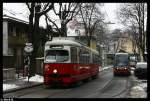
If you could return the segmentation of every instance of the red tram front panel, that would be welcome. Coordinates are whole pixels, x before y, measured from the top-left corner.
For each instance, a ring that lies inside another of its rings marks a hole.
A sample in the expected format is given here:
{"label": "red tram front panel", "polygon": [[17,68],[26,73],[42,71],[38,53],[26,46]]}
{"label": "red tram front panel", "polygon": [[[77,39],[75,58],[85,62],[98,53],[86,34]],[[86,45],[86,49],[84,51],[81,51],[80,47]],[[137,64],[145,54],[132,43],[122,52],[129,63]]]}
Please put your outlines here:
{"label": "red tram front panel", "polygon": [[44,66],[44,84],[49,84],[57,82],[62,83],[71,83],[82,80],[87,78],[98,74],[99,70],[99,69],[98,65],[94,64],[86,64],[70,63],[45,63]]}

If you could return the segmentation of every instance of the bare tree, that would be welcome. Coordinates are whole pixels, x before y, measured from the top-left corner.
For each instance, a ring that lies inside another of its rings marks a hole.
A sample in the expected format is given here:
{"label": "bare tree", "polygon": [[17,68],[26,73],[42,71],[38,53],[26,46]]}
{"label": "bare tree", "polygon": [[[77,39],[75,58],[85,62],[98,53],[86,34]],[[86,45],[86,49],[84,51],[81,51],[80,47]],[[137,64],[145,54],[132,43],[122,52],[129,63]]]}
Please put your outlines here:
{"label": "bare tree", "polygon": [[96,25],[94,33],[95,33],[97,38],[96,37],[97,43],[102,44],[106,44],[108,40],[106,39],[108,38],[106,34],[107,34],[108,30],[108,28],[107,24],[106,24],[102,22],[103,23],[99,22],[100,23],[96,23],[98,24]]}
{"label": "bare tree", "polygon": [[[144,29],[145,24],[145,20],[148,20],[144,18],[148,16],[146,16],[147,9],[147,5],[144,3],[134,3],[128,4],[129,3],[121,5],[121,7],[118,13],[118,15],[122,23],[128,27],[131,26],[133,27],[131,27],[134,33],[135,34],[131,34],[134,36],[132,37],[136,39],[133,40],[137,40],[139,41],[134,41],[137,46],[138,47],[141,61],[143,61],[145,49],[146,39],[146,34],[144,30],[145,28]],[[136,30],[136,34],[135,32]]]}
{"label": "bare tree", "polygon": [[36,63],[35,57],[36,58],[38,50],[40,41],[41,41],[41,33],[39,33],[39,20],[41,16],[45,14],[53,8],[54,4],[52,3],[26,3],[28,9],[30,13],[29,16],[29,30],[28,34],[29,42],[31,42],[33,45],[34,50],[33,51],[31,57],[31,75],[34,75],[35,71]]}
{"label": "bare tree", "polygon": [[102,14],[100,10],[99,11],[98,6],[101,6],[95,3],[85,3],[81,6],[80,7],[80,11],[79,15],[82,19],[84,25],[85,33],[86,36],[88,41],[88,46],[90,46],[90,41],[92,37],[93,34],[94,36],[94,33],[96,26],[97,23],[101,22],[102,19],[104,19]]}
{"label": "bare tree", "polygon": [[[61,27],[59,29],[58,24],[58,22],[57,24],[55,20],[57,19],[53,20],[52,19],[48,13],[46,15],[45,13],[47,25],[49,26],[49,30],[51,30],[51,32],[56,33],[56,32],[59,33],[60,36],[67,36],[67,24],[70,20],[77,15],[79,11],[79,6],[82,4],[80,3],[55,3],[55,5],[53,9],[54,14],[59,18]],[[52,27],[55,27],[56,29],[54,32]]]}

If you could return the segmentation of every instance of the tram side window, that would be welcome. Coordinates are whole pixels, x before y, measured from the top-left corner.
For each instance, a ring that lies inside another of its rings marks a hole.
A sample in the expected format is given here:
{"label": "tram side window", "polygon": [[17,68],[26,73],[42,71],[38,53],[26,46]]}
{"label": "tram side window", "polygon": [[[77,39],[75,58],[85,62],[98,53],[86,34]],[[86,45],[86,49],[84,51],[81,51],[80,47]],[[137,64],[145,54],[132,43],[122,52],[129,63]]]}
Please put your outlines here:
{"label": "tram side window", "polygon": [[90,53],[88,52],[89,51],[83,48],[81,49],[80,50],[80,63],[89,63],[90,61]]}
{"label": "tram side window", "polygon": [[89,63],[90,61],[90,54],[86,49],[85,55],[84,53],[85,57],[85,63]]}
{"label": "tram side window", "polygon": [[75,47],[71,47],[71,62],[76,63],[77,63],[77,48]]}

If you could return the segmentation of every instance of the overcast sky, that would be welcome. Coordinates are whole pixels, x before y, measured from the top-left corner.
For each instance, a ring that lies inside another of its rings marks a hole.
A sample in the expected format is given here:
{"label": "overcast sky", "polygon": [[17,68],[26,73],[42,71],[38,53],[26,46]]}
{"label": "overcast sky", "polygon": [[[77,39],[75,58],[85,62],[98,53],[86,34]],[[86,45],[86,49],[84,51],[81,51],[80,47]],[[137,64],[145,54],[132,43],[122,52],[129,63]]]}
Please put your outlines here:
{"label": "overcast sky", "polygon": [[[119,3],[104,3],[104,7],[100,9],[102,9],[102,10],[105,14],[105,20],[106,18],[105,22],[111,21],[112,22],[116,24],[110,24],[108,25],[110,29],[111,30],[119,28],[123,28],[124,27],[120,24],[119,23],[116,17],[116,11],[119,6]],[[11,10],[17,13],[24,13],[22,14],[27,15],[29,11],[27,9],[25,4],[21,3],[3,3],[3,7],[7,9]],[[43,21],[40,21],[40,25],[44,25]]]}
{"label": "overcast sky", "polygon": [[101,9],[104,11],[105,15],[106,22],[110,21],[111,22],[116,24],[109,24],[110,31],[111,30],[118,29],[122,29],[123,27],[123,25],[119,23],[119,19],[118,21],[116,13],[118,7],[119,9],[120,3],[105,3],[104,7]]}

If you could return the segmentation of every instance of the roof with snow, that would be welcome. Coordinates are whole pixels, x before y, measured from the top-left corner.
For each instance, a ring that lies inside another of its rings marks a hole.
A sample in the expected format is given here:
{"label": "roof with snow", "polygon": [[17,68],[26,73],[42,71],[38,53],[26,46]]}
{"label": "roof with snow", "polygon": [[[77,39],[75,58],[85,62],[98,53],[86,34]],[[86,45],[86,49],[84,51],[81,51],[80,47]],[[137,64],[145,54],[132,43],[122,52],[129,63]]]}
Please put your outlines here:
{"label": "roof with snow", "polygon": [[10,10],[3,8],[3,19],[8,19],[19,22],[27,24],[29,24],[29,22],[28,18],[19,13],[16,13]]}

